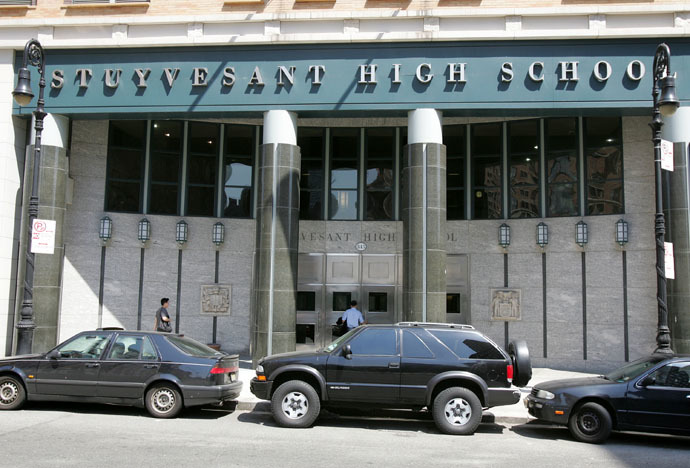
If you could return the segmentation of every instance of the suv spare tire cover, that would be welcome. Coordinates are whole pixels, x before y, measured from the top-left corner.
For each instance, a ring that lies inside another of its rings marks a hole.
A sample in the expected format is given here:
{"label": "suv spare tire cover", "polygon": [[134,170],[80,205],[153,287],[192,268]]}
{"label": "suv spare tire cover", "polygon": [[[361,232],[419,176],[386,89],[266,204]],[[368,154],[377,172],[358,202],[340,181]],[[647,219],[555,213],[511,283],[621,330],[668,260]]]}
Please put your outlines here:
{"label": "suv spare tire cover", "polygon": [[523,340],[515,340],[510,342],[508,349],[508,354],[510,355],[514,369],[514,374],[513,383],[515,386],[522,387],[526,386],[532,377],[532,370],[529,352],[526,342]]}

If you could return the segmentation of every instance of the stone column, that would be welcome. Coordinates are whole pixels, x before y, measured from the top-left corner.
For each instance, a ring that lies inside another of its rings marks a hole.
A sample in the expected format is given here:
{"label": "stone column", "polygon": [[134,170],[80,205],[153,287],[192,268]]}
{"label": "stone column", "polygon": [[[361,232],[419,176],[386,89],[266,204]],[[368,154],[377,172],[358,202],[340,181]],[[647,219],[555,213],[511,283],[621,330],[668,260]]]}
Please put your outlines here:
{"label": "stone column", "polygon": [[441,113],[433,109],[418,109],[408,113],[408,144],[404,147],[403,166],[403,199],[402,206],[403,228],[403,264],[404,268],[403,283],[403,320],[413,321],[446,322],[446,149],[442,142]]}
{"label": "stone column", "polygon": [[274,110],[264,113],[264,137],[259,152],[259,181],[257,189],[256,240],[254,283],[253,337],[251,347],[252,357],[255,362],[263,356],[295,350],[295,340],[298,237],[299,233],[299,197],[300,151],[296,144],[296,115],[283,110]]}
{"label": "stone column", "polygon": [[[34,320],[36,327],[34,331],[32,351],[36,353],[46,351],[57,344],[57,336],[61,291],[61,277],[64,252],[64,242],[63,237],[65,213],[68,200],[68,176],[69,166],[66,148],[69,129],[69,119],[63,116],[48,114],[44,119],[41,146],[41,158],[38,195],[39,203],[38,219],[56,220],[55,250],[53,254],[35,254],[33,305]],[[18,324],[23,296],[23,284],[21,280],[24,276],[28,222],[28,209],[33,173],[33,156],[35,136],[34,123],[31,124],[32,130],[25,156],[25,168],[24,172],[20,255],[18,269],[16,320]]]}

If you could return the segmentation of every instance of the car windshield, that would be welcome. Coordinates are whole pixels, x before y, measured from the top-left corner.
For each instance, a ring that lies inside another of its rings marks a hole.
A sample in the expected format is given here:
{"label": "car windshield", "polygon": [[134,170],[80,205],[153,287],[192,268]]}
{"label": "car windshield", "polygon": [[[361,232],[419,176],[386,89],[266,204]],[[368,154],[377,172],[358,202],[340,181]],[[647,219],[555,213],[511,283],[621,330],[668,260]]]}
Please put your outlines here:
{"label": "car windshield", "polygon": [[645,372],[646,370],[660,362],[664,359],[664,357],[656,356],[649,356],[630,363],[604,376],[608,380],[619,382],[625,382],[638,376]]}
{"label": "car windshield", "polygon": [[350,337],[357,328],[353,328],[353,329],[349,331],[331,343],[323,349],[323,351],[328,352],[330,352],[337,348],[340,344]]}
{"label": "car windshield", "polygon": [[187,337],[172,335],[166,335],[165,338],[183,352],[189,355],[197,357],[214,357],[223,354],[201,343]]}

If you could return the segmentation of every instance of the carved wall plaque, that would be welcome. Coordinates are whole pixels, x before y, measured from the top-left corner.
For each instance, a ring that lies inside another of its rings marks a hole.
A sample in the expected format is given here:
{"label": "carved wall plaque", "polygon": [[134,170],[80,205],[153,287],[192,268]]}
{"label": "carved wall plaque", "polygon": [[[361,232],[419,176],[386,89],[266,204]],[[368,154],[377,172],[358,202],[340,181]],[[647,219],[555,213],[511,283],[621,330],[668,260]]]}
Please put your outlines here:
{"label": "carved wall plaque", "polygon": [[504,288],[502,289],[490,289],[490,312],[492,321],[521,321],[521,289],[510,289]]}
{"label": "carved wall plaque", "polygon": [[214,284],[212,285],[201,285],[201,315],[230,315],[231,311],[230,307],[231,301],[231,285]]}

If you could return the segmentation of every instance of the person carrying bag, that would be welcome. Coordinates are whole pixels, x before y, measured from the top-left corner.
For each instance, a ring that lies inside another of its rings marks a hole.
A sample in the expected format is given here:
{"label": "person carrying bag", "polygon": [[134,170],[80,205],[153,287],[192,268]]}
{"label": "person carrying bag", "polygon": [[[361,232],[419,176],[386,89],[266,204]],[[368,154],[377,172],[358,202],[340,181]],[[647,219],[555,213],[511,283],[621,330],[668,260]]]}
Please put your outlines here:
{"label": "person carrying bag", "polygon": [[172,332],[172,326],[170,316],[167,310],[169,303],[169,298],[161,298],[161,306],[156,313],[155,324],[155,331],[164,332],[168,333]]}

